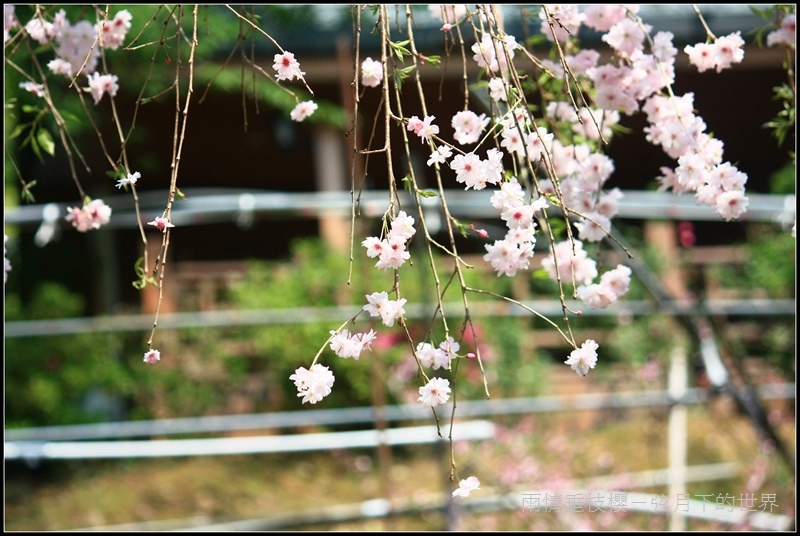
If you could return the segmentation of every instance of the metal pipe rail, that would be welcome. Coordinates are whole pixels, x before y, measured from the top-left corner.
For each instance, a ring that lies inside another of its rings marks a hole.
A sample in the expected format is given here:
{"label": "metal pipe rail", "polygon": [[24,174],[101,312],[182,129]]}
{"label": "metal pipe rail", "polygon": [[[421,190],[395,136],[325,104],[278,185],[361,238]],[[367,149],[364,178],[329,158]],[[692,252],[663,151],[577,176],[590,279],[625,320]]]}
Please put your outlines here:
{"label": "metal pipe rail", "polygon": [[[573,310],[582,310],[583,316],[636,316],[651,315],[656,313],[675,316],[691,313],[702,315],[747,316],[792,316],[796,314],[796,302],[792,299],[719,299],[700,302],[671,300],[659,305],[649,301],[624,301],[616,302],[606,309],[587,309],[582,302],[571,300],[566,303]],[[159,328],[163,330],[196,327],[228,327],[233,326],[295,324],[319,322],[339,322],[356,314],[361,307],[351,306],[347,307],[305,307],[281,309],[235,310],[171,313],[162,313],[159,317]],[[5,322],[5,338],[111,332],[146,331],[152,329],[153,315],[115,315],[113,316],[19,321]],[[529,316],[529,312],[521,308],[489,301],[484,302],[474,301],[469,308],[474,317]],[[563,312],[557,300],[529,300],[521,303],[547,317],[562,317]],[[422,304],[411,304],[404,306],[405,317],[409,319],[427,318],[429,313]],[[445,314],[456,314],[463,311],[463,305],[458,303],[445,304]]]}
{"label": "metal pipe rail", "polygon": [[[55,426],[5,430],[5,442],[70,441],[213,433],[249,430],[293,429],[299,427],[374,423],[377,418],[375,407],[320,409],[283,412],[117,422],[61,426]],[[667,390],[612,393],[595,393],[567,396],[547,396],[492,400],[460,401],[457,407],[457,416],[464,418],[587,410],[664,406],[675,404],[695,405],[705,403],[717,395],[704,388],[690,388],[682,400],[672,400]],[[429,420],[432,413],[416,403],[382,408],[381,418],[388,422]],[[790,399],[795,397],[795,383],[762,385],[759,389],[761,399]],[[448,415],[452,407],[450,402],[442,406],[441,415]]]}
{"label": "metal pipe rail", "polygon": [[[171,215],[172,221],[176,226],[184,226],[234,222],[237,216],[244,214],[284,218],[307,218],[311,215],[337,215],[349,218],[353,200],[350,192],[272,192],[245,190],[201,188],[185,190],[186,199],[174,205]],[[619,200],[619,211],[616,218],[627,219],[663,219],[705,221],[722,221],[711,207],[697,204],[693,196],[651,191],[625,190],[623,198]],[[741,221],[773,222],[789,227],[796,218],[795,195],[748,194],[749,206]],[[452,189],[445,192],[451,214],[457,218],[481,218],[500,219],[490,201],[492,191],[468,191]],[[5,225],[38,226],[43,220],[44,211],[49,207],[59,214],[66,214],[69,203],[6,207],[4,217]],[[121,194],[104,199],[115,214],[104,228],[114,229],[137,228],[137,219],[130,197]],[[366,217],[379,217],[384,213],[388,202],[387,193],[380,191],[363,191],[360,196],[360,208]],[[141,209],[144,215],[162,213],[167,191],[150,191],[139,194]],[[423,210],[440,210],[440,201],[434,197],[421,199]],[[412,200],[406,192],[398,192],[406,206],[413,206]]]}

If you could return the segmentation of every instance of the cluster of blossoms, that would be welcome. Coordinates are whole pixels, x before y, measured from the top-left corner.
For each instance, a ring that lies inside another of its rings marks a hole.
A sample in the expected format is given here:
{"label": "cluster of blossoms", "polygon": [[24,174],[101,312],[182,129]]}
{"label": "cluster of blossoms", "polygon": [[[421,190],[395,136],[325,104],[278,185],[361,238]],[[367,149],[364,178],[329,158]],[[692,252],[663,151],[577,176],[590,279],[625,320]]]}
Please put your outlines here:
{"label": "cluster of blossoms", "polygon": [[537,214],[548,206],[547,197],[540,197],[531,203],[527,201],[525,192],[515,177],[501,184],[500,188],[492,195],[491,200],[493,207],[501,212],[501,217],[505,222],[508,229],[505,237],[501,240],[495,240],[493,244],[486,244],[485,248],[487,252],[484,256],[484,260],[489,263],[497,273],[498,277],[502,275],[513,277],[518,270],[527,270],[534,253],[537,223],[533,220]]}
{"label": "cluster of blossoms", "polygon": [[377,334],[372,329],[368,332],[351,334],[348,330],[343,330],[339,331],[331,331],[332,339],[331,337],[330,348],[339,356],[345,358],[353,358],[358,360],[362,352],[369,350],[373,341],[377,338]]}
{"label": "cluster of blossoms", "polygon": [[112,209],[100,199],[88,201],[82,208],[74,207],[67,208],[67,213],[66,220],[72,224],[79,232],[86,232],[94,229],[98,229],[110,221]]}
{"label": "cluster of blossoms", "polygon": [[572,351],[569,357],[565,362],[568,365],[581,376],[585,376],[589,370],[595,367],[597,360],[597,354],[598,344],[593,340],[589,339],[582,344],[580,348]]}
{"label": "cluster of blossoms", "polygon": [[749,201],[745,193],[746,175],[728,162],[723,162],[723,143],[705,132],[705,122],[693,113],[693,93],[670,99],[658,96],[650,97],[643,107],[650,124],[645,129],[648,141],[661,146],[667,154],[677,159],[678,166],[674,170],[667,167],[661,167],[662,175],[656,178],[660,182],[659,191],[672,190],[676,193],[693,192],[698,203],[713,207],[718,214],[727,221],[739,218],[747,209]]}
{"label": "cluster of blossoms", "polygon": [[368,257],[373,258],[378,258],[375,267],[382,270],[399,268],[410,258],[410,254],[406,249],[408,241],[416,232],[414,226],[415,220],[404,211],[400,211],[392,222],[389,231],[384,239],[377,237],[369,237],[362,241],[362,246],[366,248]]}
{"label": "cluster of blossoms", "polygon": [[363,310],[367,311],[371,317],[380,317],[383,324],[388,327],[392,327],[397,319],[402,318],[405,313],[404,306],[408,300],[404,299],[390,300],[386,291],[371,294],[366,296],[368,303],[363,306]]}
{"label": "cluster of blossoms", "polygon": [[456,353],[460,349],[460,345],[449,335],[444,342],[443,340],[437,348],[427,342],[422,342],[417,345],[416,352],[417,357],[423,366],[430,367],[434,370],[441,368],[450,370],[452,360],[456,358]]}
{"label": "cluster of blossoms", "polygon": [[407,130],[413,132],[421,139],[422,143],[430,143],[433,137],[439,133],[439,127],[433,124],[434,116],[426,116],[422,121],[416,116],[412,116],[409,120],[407,126]]}
{"label": "cluster of blossoms", "polygon": [[[301,71],[299,63],[292,52],[285,51],[280,54],[275,54],[274,59],[273,68],[276,72],[276,81],[282,81],[303,80],[306,73]],[[302,122],[313,114],[318,109],[318,104],[312,100],[299,102],[291,111],[289,116],[293,121]]]}
{"label": "cluster of blossoms", "polygon": [[[24,27],[27,34],[34,40],[43,45],[53,44],[56,57],[48,63],[48,68],[51,72],[71,79],[78,74],[85,74],[88,79],[88,86],[83,90],[92,94],[96,106],[107,92],[112,98],[118,92],[117,75],[99,74],[96,70],[102,49],[116,50],[123,42],[131,25],[132,15],[126,10],[118,11],[113,19],[93,24],[85,19],[73,24],[67,19],[65,10],[61,9],[55,15],[52,23],[38,16],[31,19]],[[9,38],[9,17],[13,18],[13,6],[5,6],[6,26],[5,40]],[[32,92],[33,88],[25,88]]]}
{"label": "cluster of blossoms", "polygon": [[730,67],[732,64],[741,62],[744,56],[744,50],[741,49],[744,45],[744,41],[741,36],[741,32],[736,32],[725,36],[716,38],[712,43],[699,43],[695,45],[688,45],[683,49],[689,57],[690,63],[696,66],[699,72],[703,72],[707,70],[714,69],[718,72]]}
{"label": "cluster of blossoms", "polygon": [[303,367],[298,368],[290,378],[294,383],[298,390],[298,396],[303,398],[302,403],[308,402],[314,405],[330,394],[335,378],[329,368],[319,364],[313,364],[309,370]]}

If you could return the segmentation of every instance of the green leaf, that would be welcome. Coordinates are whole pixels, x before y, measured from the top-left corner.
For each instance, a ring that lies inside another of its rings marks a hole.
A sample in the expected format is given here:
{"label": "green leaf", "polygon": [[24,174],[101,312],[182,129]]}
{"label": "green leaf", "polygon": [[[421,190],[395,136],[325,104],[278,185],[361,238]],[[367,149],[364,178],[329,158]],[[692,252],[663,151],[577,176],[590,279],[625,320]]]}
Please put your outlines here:
{"label": "green leaf", "polygon": [[35,203],[35,199],[31,189],[35,186],[37,181],[33,180],[34,181],[27,182],[24,186],[22,190],[21,195],[24,201],[30,203]]}
{"label": "green leaf", "polygon": [[536,279],[550,279],[550,276],[548,272],[543,267],[539,269],[532,272],[532,277]]}
{"label": "green leaf", "polygon": [[22,111],[26,113],[34,114],[38,114],[40,110],[38,107],[28,104],[23,104],[21,107]]}
{"label": "green leaf", "polygon": [[42,149],[47,153],[52,156],[54,156],[55,150],[55,145],[51,133],[46,129],[40,127],[37,133],[37,140]]}
{"label": "green leaf", "polygon": [[11,134],[9,135],[9,139],[13,139],[18,137],[25,131],[27,124],[17,124]]}
{"label": "green leaf", "polygon": [[418,190],[418,194],[423,197],[426,198],[437,197],[438,195],[436,192],[428,190]]}
{"label": "green leaf", "polygon": [[439,66],[441,62],[441,57],[438,55],[434,55],[430,56],[425,56],[425,62],[433,66]]}
{"label": "green leaf", "polygon": [[31,148],[34,153],[42,164],[44,161],[43,156],[37,140],[37,137],[30,136],[26,139],[30,141]]}

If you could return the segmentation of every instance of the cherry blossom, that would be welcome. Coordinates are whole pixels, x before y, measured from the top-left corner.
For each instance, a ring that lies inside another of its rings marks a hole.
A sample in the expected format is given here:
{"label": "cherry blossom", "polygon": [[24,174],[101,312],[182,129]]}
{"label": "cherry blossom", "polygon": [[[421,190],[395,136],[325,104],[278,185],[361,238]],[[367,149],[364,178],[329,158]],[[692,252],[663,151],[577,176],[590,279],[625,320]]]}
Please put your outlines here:
{"label": "cherry blossom", "polygon": [[769,33],[767,36],[766,42],[768,46],[783,45],[795,48],[796,44],[796,14],[787,14],[782,20],[779,28]]}
{"label": "cherry blossom", "polygon": [[8,42],[10,38],[10,34],[11,30],[17,27],[18,23],[15,14],[15,8],[13,4],[4,4],[4,43]]}
{"label": "cherry blossom", "polygon": [[493,100],[497,102],[502,101],[507,101],[506,90],[505,85],[502,78],[494,77],[489,82],[489,88],[490,96]]}
{"label": "cherry blossom", "polygon": [[466,479],[460,480],[459,488],[452,492],[452,496],[468,497],[471,492],[480,489],[480,483],[477,477],[471,476]]}
{"label": "cherry blossom", "polygon": [[456,23],[467,14],[467,10],[466,5],[462,4],[429,4],[428,7],[430,14],[439,19],[444,23],[449,26]]}
{"label": "cherry blossom", "polygon": [[8,241],[8,236],[4,234],[4,285],[7,281],[8,277],[8,272],[12,270],[12,266],[9,259],[6,256],[7,252],[6,245]]}
{"label": "cherry blossom", "polygon": [[112,209],[101,200],[92,200],[85,204],[82,208],[72,207],[67,209],[67,213],[66,220],[72,224],[79,232],[86,232],[90,230],[97,229],[106,224],[110,221]]}
{"label": "cherry blossom", "polygon": [[310,100],[309,101],[299,102],[295,107],[290,113],[290,118],[294,121],[301,122],[312,115],[316,110],[318,106],[314,101]]}
{"label": "cherry blossom", "polygon": [[94,74],[88,76],[89,87],[83,89],[86,91],[91,93],[94,100],[94,104],[97,105],[106,92],[112,97],[116,96],[119,87],[117,82],[119,77],[109,74],[101,75],[97,72],[92,73]]}
{"label": "cherry blossom", "polygon": [[425,386],[419,387],[419,392],[420,396],[417,400],[422,402],[425,406],[433,408],[439,405],[444,404],[449,400],[449,396],[451,391],[450,387],[449,380],[441,378],[433,377]]}
{"label": "cherry blossom", "polygon": [[584,376],[596,365],[598,344],[593,339],[588,339],[582,344],[581,348],[571,351],[569,358],[565,361],[579,376]]}
{"label": "cherry blossom", "polygon": [[[548,273],[553,280],[557,279],[557,271],[562,281],[572,281],[573,273],[576,282],[579,284],[589,284],[597,275],[596,261],[589,258],[587,253],[583,248],[583,243],[579,240],[565,240],[556,244],[554,248],[555,252],[555,259],[552,252],[547,258],[542,260],[542,266]],[[558,267],[556,273],[556,258]]]}
{"label": "cherry blossom", "polygon": [[26,82],[21,82],[19,85],[20,88],[33,94],[38,97],[45,97],[45,90],[43,84],[36,84],[27,80]]}
{"label": "cherry blossom", "polygon": [[154,364],[160,361],[160,350],[152,349],[147,352],[144,355],[143,361],[148,364]]}
{"label": "cherry blossom", "polygon": [[72,64],[65,60],[61,58],[56,58],[47,63],[47,65],[49,70],[55,74],[64,76],[68,78],[71,78],[73,74],[73,69]]}
{"label": "cherry blossom", "polygon": [[431,141],[431,138],[439,133],[439,127],[432,123],[436,116],[426,116],[423,121],[421,127],[417,133],[423,143]]}
{"label": "cherry blossom", "polygon": [[299,62],[295,58],[293,53],[286,51],[281,54],[275,54],[273,68],[277,71],[277,75],[276,79],[279,81],[284,80],[302,79],[305,73],[300,70]]}
{"label": "cherry blossom", "polygon": [[97,31],[101,36],[103,47],[110,50],[115,50],[123,43],[127,33],[131,26],[132,15],[129,11],[125,10],[118,11],[112,20],[98,22],[96,27]]}
{"label": "cherry blossom", "polygon": [[124,178],[118,180],[116,186],[118,188],[126,187],[130,185],[135,185],[138,179],[142,177],[140,172],[134,172],[133,174],[129,174]]}
{"label": "cherry blossom", "polygon": [[152,225],[156,227],[161,232],[165,233],[168,228],[176,227],[166,218],[162,217],[156,217],[153,221],[149,222],[148,221],[148,225]]}
{"label": "cherry blossom", "polygon": [[456,113],[451,120],[451,124],[455,131],[454,137],[459,144],[463,145],[467,145],[475,143],[479,140],[483,131],[488,124],[490,120],[485,114],[478,115],[474,112],[467,110]]}
{"label": "cherry blossom", "polygon": [[100,55],[100,47],[96,46],[97,32],[96,27],[86,20],[82,20],[73,25],[67,21],[57,37],[56,57],[71,65],[72,72],[82,67],[81,73],[90,73],[95,71]]}
{"label": "cherry blossom", "polygon": [[367,311],[372,317],[376,317],[380,316],[384,324],[388,327],[392,327],[396,319],[401,318],[405,313],[403,307],[407,301],[407,299],[389,300],[388,293],[384,292],[377,292],[366,296],[368,304],[363,306],[363,310]]}
{"label": "cherry blossom", "polygon": [[339,356],[345,358],[353,358],[358,360],[362,352],[370,349],[371,344],[378,335],[372,330],[364,333],[356,333],[351,335],[348,330],[343,330],[338,332],[334,331],[330,332],[332,336],[330,344],[331,349]]}
{"label": "cherry blossom", "polygon": [[430,166],[435,163],[440,164],[445,164],[452,154],[452,150],[448,146],[442,145],[432,152],[427,162],[427,165]]}
{"label": "cherry blossom", "polygon": [[370,56],[362,62],[361,69],[361,84],[367,87],[378,87],[383,79],[383,73],[382,62],[373,60]]}
{"label": "cherry blossom", "polygon": [[733,190],[721,193],[717,198],[715,211],[727,221],[738,219],[741,215],[745,213],[749,204],[749,200],[742,190]]}
{"label": "cherry blossom", "polygon": [[302,404],[306,403],[315,404],[331,393],[335,377],[328,367],[318,364],[313,364],[309,370],[302,367],[298,368],[290,378],[294,383],[298,391],[297,397],[303,397]]}

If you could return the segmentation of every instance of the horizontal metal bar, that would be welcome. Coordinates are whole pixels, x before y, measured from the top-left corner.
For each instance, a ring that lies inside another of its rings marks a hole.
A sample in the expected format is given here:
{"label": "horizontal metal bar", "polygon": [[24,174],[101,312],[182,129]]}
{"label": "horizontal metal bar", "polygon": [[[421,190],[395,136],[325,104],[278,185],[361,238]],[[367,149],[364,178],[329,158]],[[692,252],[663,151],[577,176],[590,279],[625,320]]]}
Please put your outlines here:
{"label": "horizontal metal bar", "polygon": [[[308,218],[327,214],[349,217],[353,201],[351,192],[273,192],[206,188],[185,190],[186,199],[174,205],[171,214],[171,221],[177,226],[201,225],[221,222],[230,223],[243,213],[262,216],[286,218]],[[697,204],[694,196],[650,191],[625,190],[623,198],[618,201],[619,211],[616,218],[627,219],[664,219],[706,221],[722,221],[712,207]],[[748,194],[749,206],[741,221],[772,222],[790,226],[796,216],[795,195]],[[445,194],[450,213],[457,218],[500,218],[490,201],[493,192],[488,190],[477,191],[447,190]],[[103,200],[114,210],[111,220],[105,228],[135,228],[138,222],[130,196],[118,194]],[[6,208],[4,218],[6,225],[37,225],[41,223],[46,205],[26,205]],[[374,218],[384,215],[388,202],[388,193],[379,191],[366,191],[359,194],[361,212],[365,217]],[[142,192],[139,196],[143,219],[161,215],[168,192]],[[438,197],[421,198],[422,209],[434,211],[441,207]],[[76,203],[55,203],[56,212],[66,215],[66,209]],[[410,198],[406,192],[398,192],[405,206],[412,206]]]}
{"label": "horizontal metal bar", "polygon": [[[373,448],[383,444],[392,446],[435,443],[445,441],[436,425],[395,428],[383,430],[372,430],[246,437],[194,439],[122,441],[100,441],[4,442],[4,460],[23,460],[36,463],[41,460],[66,459],[104,459],[226,455],[300,452],[360,448]],[[495,425],[487,421],[459,422],[453,429],[454,441],[486,439],[494,436]]]}
{"label": "horizontal metal bar", "polygon": [[[315,409],[284,412],[116,422],[91,424],[41,427],[5,430],[5,440],[10,441],[45,441],[90,440],[113,438],[212,433],[247,430],[287,429],[299,427],[374,423],[377,419],[375,407],[370,406],[357,408]],[[676,403],[687,404],[700,404],[715,396],[707,389],[691,387],[680,401],[673,400],[666,390],[584,394],[567,396],[546,396],[493,400],[459,401],[457,412],[460,417],[470,417],[622,408],[664,406]],[[431,418],[431,412],[416,403],[381,408],[381,418],[389,422],[427,420]],[[760,385],[758,392],[761,399],[790,399],[795,397],[795,383]],[[450,404],[444,406],[446,415],[451,408]]]}
{"label": "horizontal metal bar", "polygon": [[[637,316],[659,314],[673,316],[686,314],[732,316],[790,316],[796,314],[796,302],[792,299],[723,299],[700,302],[678,301],[666,302],[660,306],[650,301],[620,301],[605,309],[587,309],[583,303],[578,301],[568,301],[567,305],[574,311],[581,310],[583,316]],[[332,322],[336,323],[353,316],[361,309],[356,306],[346,307],[307,307],[280,309],[204,311],[196,312],[163,313],[159,315],[159,330],[199,327],[225,327],[251,325],[275,325]],[[113,316],[19,321],[11,321],[4,324],[5,338],[63,335],[85,333],[147,331],[153,327],[153,315],[115,315]],[[530,312],[523,308],[504,303],[473,301],[470,306],[470,315],[480,317],[531,316]],[[562,317],[564,313],[556,300],[532,300],[521,302],[527,307],[546,317]],[[404,305],[405,317],[409,319],[427,318],[431,314],[423,304],[411,304]],[[444,314],[453,315],[463,311],[462,303],[447,303]]]}

